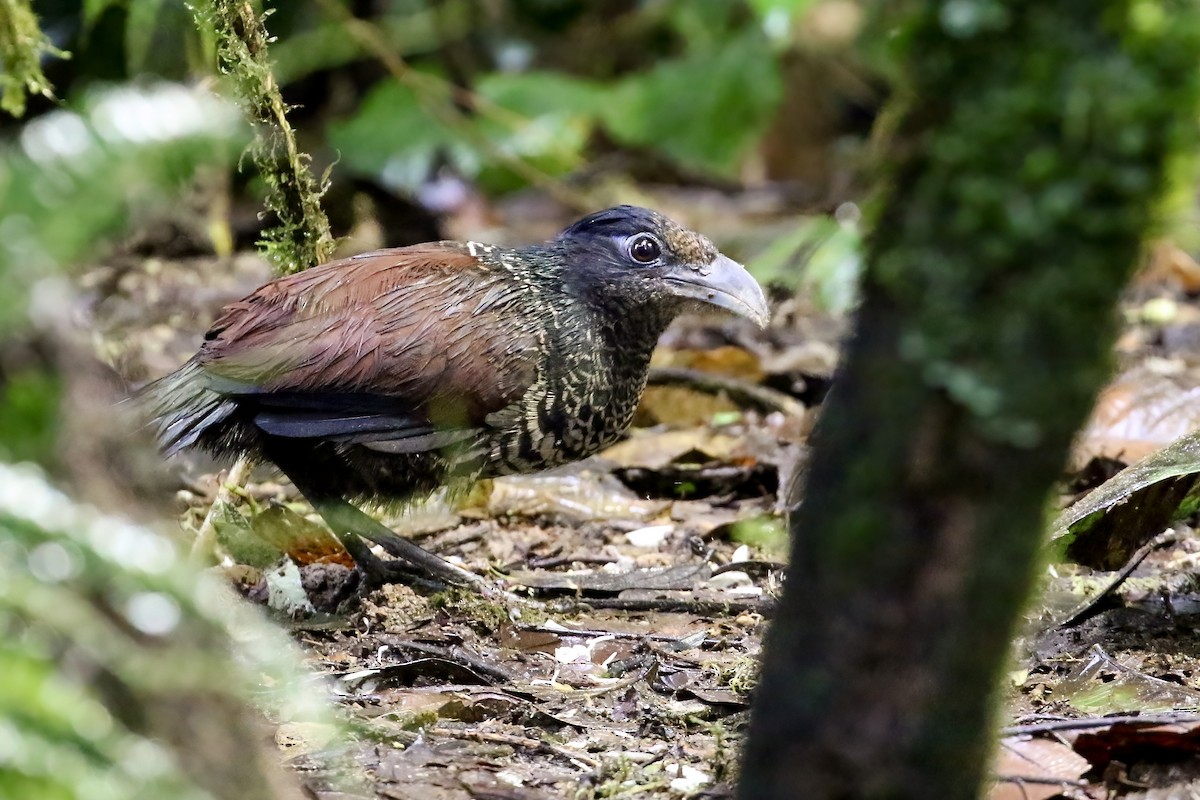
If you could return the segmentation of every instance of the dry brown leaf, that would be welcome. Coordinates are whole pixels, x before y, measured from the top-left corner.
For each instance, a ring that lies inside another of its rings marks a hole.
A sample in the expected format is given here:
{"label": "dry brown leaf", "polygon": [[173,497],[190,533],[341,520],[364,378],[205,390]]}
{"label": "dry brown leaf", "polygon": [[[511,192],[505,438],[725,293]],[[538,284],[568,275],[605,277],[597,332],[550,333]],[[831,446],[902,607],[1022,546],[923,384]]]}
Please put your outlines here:
{"label": "dry brown leaf", "polygon": [[348,567],[353,566],[353,562],[340,541],[324,526],[308,519],[282,505],[274,505],[253,517],[252,528],[255,534],[273,546],[284,552],[298,565],[317,563],[338,563]]}
{"label": "dry brown leaf", "polygon": [[601,457],[621,467],[642,467],[648,469],[659,469],[671,463],[680,456],[691,451],[700,451],[714,460],[727,460],[742,442],[740,438],[722,434],[712,433],[709,429],[693,429],[659,432],[639,432],[622,442],[602,452]]}
{"label": "dry brown leaf", "polygon": [[526,517],[549,516],[577,521],[600,520],[645,520],[658,515],[669,507],[669,502],[641,499],[610,474],[581,471],[507,476],[495,479],[486,506],[486,514],[491,517],[521,516]]}
{"label": "dry brown leaf", "polygon": [[1132,463],[1156,452],[1171,442],[1200,427],[1200,376],[1189,373],[1169,376],[1140,366],[1125,373],[1112,382],[1100,395],[1090,419],[1078,438],[1072,456],[1072,465],[1079,470],[1093,458],[1109,458]]}
{"label": "dry brown leaf", "polygon": [[1138,274],[1137,281],[1140,285],[1167,282],[1172,283],[1189,293],[1200,293],[1200,265],[1192,256],[1170,241],[1163,240],[1155,243],[1150,252],[1148,263]]}
{"label": "dry brown leaf", "polygon": [[1142,754],[1155,753],[1159,759],[1193,757],[1200,753],[1200,722],[1195,721],[1166,724],[1148,723],[1119,722],[1105,728],[1080,732],[1074,739],[1074,748],[1096,766],[1102,768],[1114,760],[1131,763]]}
{"label": "dry brown leaf", "polygon": [[651,365],[658,367],[688,368],[707,373],[731,377],[755,383],[761,381],[765,374],[758,357],[744,348],[728,345],[711,349],[697,350],[690,349],[672,350],[661,350],[655,354]]}
{"label": "dry brown leaf", "polygon": [[[1050,739],[1006,737],[1000,743],[992,771],[998,778],[987,795],[988,800],[1044,800],[1061,795],[1091,769],[1091,764],[1068,746]],[[1046,783],[1022,781],[1019,778],[1030,778],[1047,781],[1061,781],[1065,783]]]}
{"label": "dry brown leaf", "polygon": [[717,414],[741,411],[740,406],[723,396],[678,386],[648,386],[639,404],[634,424],[643,427],[664,424],[685,427],[707,426]]}

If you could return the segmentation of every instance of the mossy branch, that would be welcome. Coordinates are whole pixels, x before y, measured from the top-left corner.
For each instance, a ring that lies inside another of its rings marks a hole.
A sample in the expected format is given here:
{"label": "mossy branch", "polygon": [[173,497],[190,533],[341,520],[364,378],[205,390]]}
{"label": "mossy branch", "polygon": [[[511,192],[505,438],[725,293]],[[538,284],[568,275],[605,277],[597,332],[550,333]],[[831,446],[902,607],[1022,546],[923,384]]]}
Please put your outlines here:
{"label": "mossy branch", "polygon": [[28,95],[32,94],[54,99],[52,86],[43,73],[40,60],[46,55],[69,59],[69,54],[53,46],[40,28],[35,14],[26,0],[0,0],[0,109],[15,117],[24,115]]}
{"label": "mossy branch", "polygon": [[281,273],[288,274],[329,260],[335,245],[328,220],[319,202],[327,185],[312,174],[308,155],[300,151],[287,116],[288,107],[284,102],[268,61],[268,34],[262,20],[271,12],[259,14],[250,0],[210,0],[193,6],[198,25],[211,27],[217,40],[218,69],[231,77],[239,100],[258,131],[251,149],[252,158],[267,187],[265,206],[280,220],[276,226],[265,231],[260,243]]}

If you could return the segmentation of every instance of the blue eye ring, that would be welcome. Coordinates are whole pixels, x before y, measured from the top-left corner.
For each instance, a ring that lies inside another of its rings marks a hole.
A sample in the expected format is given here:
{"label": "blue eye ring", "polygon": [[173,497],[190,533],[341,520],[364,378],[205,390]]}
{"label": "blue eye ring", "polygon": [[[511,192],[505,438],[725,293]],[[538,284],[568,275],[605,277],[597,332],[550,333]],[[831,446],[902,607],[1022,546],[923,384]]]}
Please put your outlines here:
{"label": "blue eye ring", "polygon": [[662,257],[662,247],[658,239],[646,232],[632,237],[627,247],[628,254],[631,260],[638,264],[647,265],[657,262]]}

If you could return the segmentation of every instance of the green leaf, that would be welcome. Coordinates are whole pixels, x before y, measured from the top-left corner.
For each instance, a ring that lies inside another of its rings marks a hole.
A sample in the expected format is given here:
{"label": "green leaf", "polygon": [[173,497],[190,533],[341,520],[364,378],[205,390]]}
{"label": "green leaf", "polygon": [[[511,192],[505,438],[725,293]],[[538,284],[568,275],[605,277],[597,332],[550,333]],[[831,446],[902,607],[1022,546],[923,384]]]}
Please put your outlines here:
{"label": "green leaf", "polygon": [[733,177],[743,155],[761,134],[774,113],[782,93],[782,81],[775,60],[759,35],[751,33],[732,39],[715,51],[696,51],[680,59],[662,63],[646,73],[626,78],[603,108],[603,122],[611,134],[623,144],[657,149],[683,166]]}
{"label": "green leaf", "polygon": [[448,86],[440,86],[435,82],[423,83],[421,92],[387,79],[371,90],[355,116],[330,126],[329,138],[348,168],[380,176],[390,186],[416,189],[442,160],[467,177],[478,178],[489,189],[510,189],[520,185],[520,180],[504,167],[500,155],[523,160],[551,175],[560,175],[578,166],[604,96],[599,86],[561,74],[533,72],[517,74],[497,73],[485,77],[476,88],[478,100],[476,113],[448,123],[445,115],[456,114]]}
{"label": "green leaf", "polygon": [[480,95],[510,111],[532,119],[550,114],[569,116],[595,116],[606,98],[601,85],[561,73],[545,71],[534,71],[521,73],[493,73],[483,78],[477,88]]}
{"label": "green leaf", "polygon": [[[491,115],[482,115],[478,122],[480,131],[498,152],[524,160],[551,176],[565,175],[582,163],[585,148],[598,119],[598,112],[606,96],[598,85],[559,73],[547,72],[498,73],[487,76],[479,84],[478,93],[485,101],[497,106]],[[484,185],[495,190],[518,188],[522,182],[506,168],[488,163],[487,153],[481,153],[482,161],[488,167],[480,177]]]}
{"label": "green leaf", "polygon": [[778,518],[764,516],[738,521],[733,525],[730,537],[733,542],[752,546],[773,557],[781,557],[787,553],[789,534],[782,522]]}
{"label": "green leaf", "polygon": [[1053,534],[1050,546],[1078,563],[1101,569],[1119,569],[1137,549],[1157,535],[1174,520],[1193,514],[1200,503],[1200,432],[1193,432],[1126,468],[1062,512],[1052,525]]}
{"label": "green leaf", "polygon": [[[441,149],[454,150],[454,137],[443,125],[423,108],[412,88],[385,79],[372,88],[353,117],[330,125],[328,135],[330,143],[340,155],[345,166],[361,173],[379,175],[387,185],[414,188],[429,174]],[[445,153],[450,160],[460,162],[469,161],[470,148],[461,148],[455,154]],[[447,96],[430,100],[448,105],[451,99]]]}

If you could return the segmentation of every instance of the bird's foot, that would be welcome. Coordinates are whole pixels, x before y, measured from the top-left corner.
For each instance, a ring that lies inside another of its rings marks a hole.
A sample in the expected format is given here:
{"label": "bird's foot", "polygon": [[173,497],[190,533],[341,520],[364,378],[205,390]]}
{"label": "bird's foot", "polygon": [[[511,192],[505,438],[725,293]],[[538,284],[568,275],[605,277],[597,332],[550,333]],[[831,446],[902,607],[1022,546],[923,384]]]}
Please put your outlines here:
{"label": "bird's foot", "polygon": [[444,588],[444,582],[432,579],[428,573],[401,559],[381,559],[372,552],[368,543],[355,534],[348,533],[338,536],[354,561],[356,569],[360,577],[360,586],[368,591],[387,584],[399,583],[435,589]]}
{"label": "bird's foot", "polygon": [[[337,499],[321,499],[314,501],[314,506],[345,546],[370,582],[396,582],[397,576],[401,582],[412,583],[414,577],[472,589],[486,596],[495,595],[496,588],[480,577],[425,550],[413,542],[397,534],[389,528],[347,502]],[[364,539],[377,544],[401,563],[382,562],[370,550]]]}

